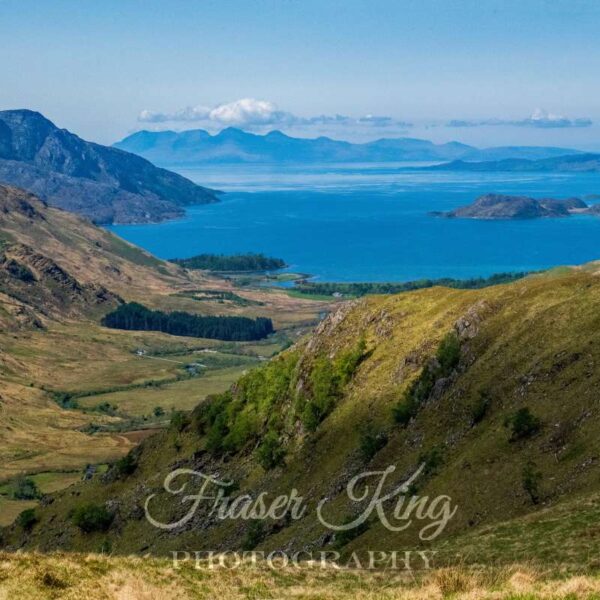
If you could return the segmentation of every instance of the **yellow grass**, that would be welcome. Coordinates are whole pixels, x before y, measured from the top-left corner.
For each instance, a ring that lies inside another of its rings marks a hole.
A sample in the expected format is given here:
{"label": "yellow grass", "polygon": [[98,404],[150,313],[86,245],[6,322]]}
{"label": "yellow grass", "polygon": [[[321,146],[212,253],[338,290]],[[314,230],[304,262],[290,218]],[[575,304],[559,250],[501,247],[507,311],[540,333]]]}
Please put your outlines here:
{"label": "yellow grass", "polygon": [[[45,394],[40,390],[5,382],[2,385],[2,399],[3,417],[0,423],[0,480],[8,479],[24,472],[33,473],[57,470],[76,470],[88,463],[108,462],[121,456],[131,448],[132,444],[122,436],[110,434],[90,436],[76,430],[90,423],[90,417],[78,411],[63,410]],[[99,422],[111,420],[106,417],[99,417],[94,420]]]}
{"label": "yellow grass", "polygon": [[2,497],[0,497],[0,526],[7,526],[14,522],[17,516],[24,510],[35,507],[38,503],[36,501],[18,500],[13,500]]}
{"label": "yellow grass", "polygon": [[0,558],[0,600],[38,600],[56,598],[67,600],[123,600],[262,599],[337,600],[341,599],[380,600],[434,600],[448,598],[471,600],[492,599],[496,600],[537,599],[545,600],[598,598],[600,594],[600,581],[595,574],[577,574],[566,576],[540,571],[526,564],[500,569],[470,570],[460,567],[421,572],[377,572],[342,570],[318,565],[294,567],[259,565],[246,565],[233,569],[208,569],[205,563],[196,569],[194,563],[187,563],[175,568],[170,560],[139,557],[109,557],[104,555],[60,554],[15,554],[1,553]]}
{"label": "yellow grass", "polygon": [[226,391],[241,375],[249,367],[242,366],[215,370],[199,377],[180,381],[154,388],[140,388],[86,397],[78,400],[79,405],[84,408],[91,408],[106,402],[118,407],[119,411],[132,416],[139,416],[150,415],[155,407],[160,406],[167,412],[172,409],[181,410],[191,410],[208,395]]}
{"label": "yellow grass", "polygon": [[[71,472],[44,472],[29,476],[35,483],[42,494],[50,494],[66,488],[82,480],[82,472],[80,470]],[[18,515],[24,510],[37,506],[38,502],[35,500],[15,500],[10,497],[10,482],[0,486],[0,527],[9,525],[13,523]]]}
{"label": "yellow grass", "polygon": [[75,471],[73,472],[47,472],[36,474],[31,477],[35,482],[42,493],[49,494],[65,488],[83,479],[81,471]]}
{"label": "yellow grass", "polygon": [[[111,461],[126,453],[132,446],[132,442],[119,435],[87,435],[77,430],[93,422],[98,424],[119,420],[98,414],[88,415],[76,410],[62,410],[43,389],[78,393],[95,392],[119,387],[171,380],[183,373],[181,363],[136,357],[135,349],[142,348],[149,352],[179,352],[222,345],[220,341],[185,338],[150,332],[129,332],[110,330],[89,322],[50,323],[47,331],[23,331],[16,335],[5,333],[0,336],[0,408],[4,417],[0,422],[0,481],[23,472],[32,473],[43,471],[81,469],[85,464]],[[225,366],[204,376],[158,388],[143,388],[89,397],[81,400],[82,405],[92,407],[104,401],[116,404],[126,413],[134,416],[151,414],[155,406],[187,410],[191,409],[207,395],[225,390],[247,367]],[[275,294],[270,309],[283,299],[283,320],[294,327],[305,319],[316,318],[316,308],[305,302],[301,304],[288,303],[283,294]],[[243,352],[246,345],[250,354],[261,353],[262,344],[233,344]],[[280,342],[265,344],[265,355],[273,354]],[[202,361],[202,354],[187,354],[182,359]],[[257,291],[260,296],[269,294]]]}

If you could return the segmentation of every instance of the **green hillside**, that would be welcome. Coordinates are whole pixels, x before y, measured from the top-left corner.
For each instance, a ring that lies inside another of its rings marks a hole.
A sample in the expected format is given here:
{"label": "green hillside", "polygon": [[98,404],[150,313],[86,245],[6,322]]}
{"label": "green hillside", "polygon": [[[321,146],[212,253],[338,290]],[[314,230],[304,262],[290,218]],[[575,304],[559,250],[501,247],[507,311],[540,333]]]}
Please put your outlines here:
{"label": "green hillside", "polygon": [[[592,565],[599,544],[596,529],[600,416],[597,403],[600,351],[600,283],[593,266],[533,276],[511,284],[478,290],[428,289],[395,296],[369,297],[347,304],[323,321],[316,332],[261,368],[248,373],[229,391],[201,404],[189,417],[174,420],[170,429],[148,439],[123,463],[116,464],[107,474],[56,495],[53,501],[36,510],[36,522],[28,531],[17,525],[3,534],[7,547],[96,551],[108,543],[114,553],[147,552],[158,555],[177,549],[334,549],[344,555],[367,549],[439,548],[438,564],[489,557],[498,562],[549,560],[551,554],[564,563]],[[360,514],[366,505],[349,501],[346,486],[352,477],[364,471],[382,471],[392,464],[396,467],[383,486],[390,492],[423,464],[424,470],[409,494],[423,496],[448,495],[457,511],[441,535],[430,543],[417,537],[422,524],[392,534],[374,514],[354,535],[334,535],[315,518],[316,503],[326,497],[326,519],[339,524]],[[190,508],[162,490],[163,479],[173,468],[189,468],[236,482],[231,495],[268,493],[269,498],[296,488],[309,505],[307,515],[299,520],[267,520],[259,526],[251,521],[210,519],[203,504],[189,522],[174,531],[156,529],[144,517],[144,502],[152,493],[152,516],[165,523],[177,521]],[[110,525],[86,534],[74,516],[90,503],[109,513]],[[585,550],[574,543],[585,537]]]}

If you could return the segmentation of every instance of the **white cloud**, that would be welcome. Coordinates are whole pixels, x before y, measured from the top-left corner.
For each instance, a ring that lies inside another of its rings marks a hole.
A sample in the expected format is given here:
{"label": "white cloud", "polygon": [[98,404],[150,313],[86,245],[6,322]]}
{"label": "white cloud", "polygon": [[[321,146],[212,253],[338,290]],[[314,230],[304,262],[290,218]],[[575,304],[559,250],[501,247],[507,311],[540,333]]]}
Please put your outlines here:
{"label": "white cloud", "polygon": [[220,105],[212,109],[208,115],[210,120],[226,126],[241,126],[274,125],[287,122],[294,119],[292,115],[279,110],[275,104],[269,101],[246,98],[229,103]]}
{"label": "white cloud", "polygon": [[377,126],[385,126],[390,124],[393,120],[390,116],[379,116],[368,114],[358,119],[358,123],[366,123],[371,124]]}
{"label": "white cloud", "polygon": [[341,126],[350,125],[372,127],[387,127],[398,126],[404,128],[412,127],[410,123],[399,121],[387,116],[367,115],[358,119],[339,114],[329,115],[319,115],[311,117],[301,117],[289,112],[280,110],[273,102],[266,100],[259,100],[251,98],[244,98],[235,101],[218,105],[211,108],[204,106],[189,107],[170,113],[158,112],[150,110],[141,110],[137,120],[144,123],[195,122],[203,123],[207,126],[226,127],[230,126],[251,129],[259,129],[269,127],[298,127]]}
{"label": "white cloud", "polygon": [[164,113],[147,110],[142,110],[138,117],[138,121],[152,123],[171,122],[190,122],[206,120],[210,116],[211,109],[203,106],[197,106],[195,107],[187,107],[173,113]]}
{"label": "white cloud", "polygon": [[308,118],[297,118],[297,124],[304,125],[339,125],[350,124],[356,122],[351,117],[339,114],[333,115],[320,115]]}
{"label": "white cloud", "polygon": [[455,127],[459,128],[468,127],[491,126],[511,126],[522,127],[545,128],[572,128],[589,127],[594,123],[588,118],[576,118],[574,119],[561,115],[554,114],[540,108],[536,108],[530,116],[524,119],[518,120],[508,120],[496,118],[492,118],[480,120],[453,120],[445,124],[449,127]]}
{"label": "white cloud", "polygon": [[592,121],[587,118],[582,118],[570,119],[562,115],[558,115],[550,113],[544,109],[536,108],[530,117],[522,122],[521,125],[527,125],[535,127],[551,128],[572,127],[587,127],[592,125]]}
{"label": "white cloud", "polygon": [[200,105],[195,107],[189,107],[170,113],[157,112],[149,110],[141,110],[137,121],[149,123],[184,122],[205,122],[225,126],[250,127],[257,126],[285,124],[297,120],[294,116],[278,109],[276,105],[270,101],[245,98],[232,102],[218,105],[211,108]]}

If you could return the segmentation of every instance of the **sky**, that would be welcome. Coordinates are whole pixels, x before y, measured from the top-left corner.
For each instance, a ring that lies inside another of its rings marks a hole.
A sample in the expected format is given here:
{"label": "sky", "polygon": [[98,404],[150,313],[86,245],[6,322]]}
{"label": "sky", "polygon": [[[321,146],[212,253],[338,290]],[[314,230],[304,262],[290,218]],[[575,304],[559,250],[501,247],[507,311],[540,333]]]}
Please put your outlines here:
{"label": "sky", "polygon": [[215,132],[230,125],[261,133],[276,129],[307,138],[322,135],[355,141],[404,136],[427,138],[437,142],[455,140],[480,146],[505,145],[554,145],[600,151],[600,1],[596,0],[171,0],[36,0],[0,0],[0,109],[27,108],[39,111],[58,124],[89,140],[110,144],[139,129],[205,129]]}

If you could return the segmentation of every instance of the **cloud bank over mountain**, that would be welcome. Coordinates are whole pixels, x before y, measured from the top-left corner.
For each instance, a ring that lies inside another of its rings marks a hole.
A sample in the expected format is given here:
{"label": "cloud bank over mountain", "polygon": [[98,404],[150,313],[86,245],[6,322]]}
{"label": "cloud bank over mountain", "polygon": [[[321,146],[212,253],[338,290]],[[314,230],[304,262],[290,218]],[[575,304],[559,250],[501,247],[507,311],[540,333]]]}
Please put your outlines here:
{"label": "cloud bank over mountain", "polygon": [[250,130],[260,129],[266,127],[312,127],[327,126],[407,129],[413,127],[411,123],[395,119],[390,116],[369,114],[359,117],[355,117],[339,114],[328,115],[324,114],[308,117],[300,116],[288,111],[280,110],[276,104],[267,100],[259,100],[251,98],[244,98],[232,102],[220,104],[212,107],[201,105],[180,109],[173,112],[159,112],[146,109],[141,111],[137,120],[142,123],[162,124],[169,123],[198,123],[208,127],[238,127]]}
{"label": "cloud bank over mountain", "polygon": [[593,152],[598,152],[598,120],[585,111],[562,112],[559,106],[550,111],[539,107],[522,117],[517,113],[489,117],[474,117],[454,118],[453,114],[432,114],[428,119],[409,113],[401,106],[395,107],[375,102],[372,107],[363,108],[363,112],[348,113],[334,108],[321,113],[316,109],[304,114],[289,109],[289,105],[280,105],[267,98],[243,97],[234,101],[215,104],[203,103],[181,107],[160,106],[162,110],[147,108],[137,114],[137,123],[127,131],[130,135],[141,130],[178,132],[199,129],[215,134],[230,127],[261,135],[277,130],[294,137],[305,138],[326,137],[358,143],[366,143],[385,138],[411,137],[418,139],[428,139],[439,144],[455,141],[474,146],[489,146],[491,139],[496,146],[547,146],[576,148]]}
{"label": "cloud bank over mountain", "polygon": [[[262,132],[275,128],[298,132],[303,130],[315,134],[333,133],[342,131],[366,133],[370,131],[384,130],[388,133],[403,134],[415,126],[412,122],[398,119],[388,115],[368,114],[359,117],[340,114],[323,114],[311,116],[301,116],[279,108],[274,102],[262,99],[243,98],[234,101],[213,106],[202,105],[190,106],[170,112],[163,112],[145,109],[138,114],[138,123],[154,124],[157,129],[172,126],[200,125],[208,130],[214,131],[229,127],[236,127],[249,131]],[[553,129],[590,128],[593,124],[592,119],[580,117],[575,118],[553,113],[541,108],[536,108],[529,117],[521,119],[492,118],[478,119],[454,119],[444,123],[437,122],[423,123],[424,127],[438,127],[442,125],[447,128],[464,129],[483,127],[514,127],[536,129]]]}

